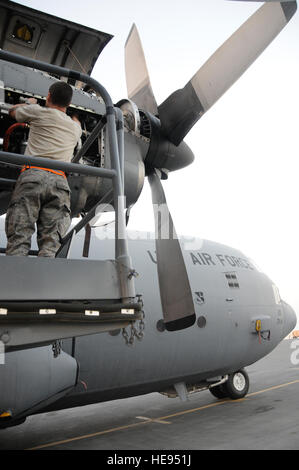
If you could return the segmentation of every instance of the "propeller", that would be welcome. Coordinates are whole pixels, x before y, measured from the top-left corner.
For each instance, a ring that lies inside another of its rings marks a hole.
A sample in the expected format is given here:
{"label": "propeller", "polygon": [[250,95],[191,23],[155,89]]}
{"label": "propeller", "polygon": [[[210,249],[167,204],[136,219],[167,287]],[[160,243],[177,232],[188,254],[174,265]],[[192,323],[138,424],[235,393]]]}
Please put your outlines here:
{"label": "propeller", "polygon": [[297,1],[281,2],[274,1],[266,3],[255,12],[208,60],[189,81],[184,88],[176,91],[167,98],[158,108],[159,117],[162,125],[162,130],[172,143],[178,145],[194,125],[202,116],[235,82],[257,58],[287,24],[297,9]]}
{"label": "propeller", "polygon": [[[151,189],[153,206],[155,215],[155,222],[157,266],[160,294],[165,327],[169,331],[184,329],[194,324],[196,318],[192,294],[182,251],[167,204],[161,180],[165,174],[153,167],[147,172]],[[151,86],[143,50],[137,29],[134,24],[125,45],[125,61],[128,97],[140,108],[152,114],[157,114],[157,105]],[[192,161],[188,153],[183,152],[188,163]],[[168,166],[172,164],[170,159]],[[165,150],[166,154],[170,152]],[[164,160],[164,164],[168,162]]]}
{"label": "propeller", "polygon": [[141,42],[136,26],[133,25],[125,46],[125,62],[128,96],[151,120],[151,140],[150,151],[145,160],[155,215],[157,266],[161,301],[165,326],[168,331],[172,331],[186,328],[194,324],[196,318],[193,297],[182,251],[167,204],[161,180],[172,170],[181,168],[192,162],[192,157],[188,149],[183,147],[183,139],[198,120],[225,92],[243,73],[254,61],[289,21],[297,9],[296,0],[287,3],[277,2],[266,3],[241,26],[214,54],[199,70],[183,89],[175,91],[158,107],[152,89]]}

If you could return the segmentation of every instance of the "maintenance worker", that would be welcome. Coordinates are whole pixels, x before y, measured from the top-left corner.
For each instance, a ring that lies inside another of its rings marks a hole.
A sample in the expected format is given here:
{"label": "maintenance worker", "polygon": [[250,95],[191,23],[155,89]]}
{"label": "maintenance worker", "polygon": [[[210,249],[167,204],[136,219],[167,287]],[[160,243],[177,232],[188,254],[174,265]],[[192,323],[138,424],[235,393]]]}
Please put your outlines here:
{"label": "maintenance worker", "polygon": [[[50,169],[31,166],[24,166],[16,183],[8,208],[5,225],[7,240],[6,255],[15,256],[27,256],[31,247],[31,238],[35,231],[35,223],[37,227],[37,242],[39,250],[38,256],[49,257],[54,257],[61,244],[61,239],[66,233],[71,223],[70,210],[70,189],[64,172]],[[73,94],[72,87],[64,81],[57,81],[49,89],[45,107],[39,106],[34,98],[28,99],[26,103],[14,106],[10,111],[10,116],[20,122],[29,123],[30,128],[26,155],[45,157],[70,163],[75,148],[82,134],[81,124],[77,117],[69,117],[66,113],[67,109],[71,102]]]}

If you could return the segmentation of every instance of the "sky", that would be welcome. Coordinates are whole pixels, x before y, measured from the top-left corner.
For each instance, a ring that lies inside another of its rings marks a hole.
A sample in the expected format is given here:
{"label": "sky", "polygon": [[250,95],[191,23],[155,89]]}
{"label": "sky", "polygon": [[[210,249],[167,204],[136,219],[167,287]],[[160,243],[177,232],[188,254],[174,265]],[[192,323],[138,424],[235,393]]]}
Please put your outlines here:
{"label": "sky", "polygon": [[[195,154],[195,161],[190,167],[171,174],[168,180],[163,183],[168,203],[178,233],[219,242],[238,249],[256,262],[278,287],[282,298],[295,309],[299,318],[299,132],[299,12],[295,16],[280,34],[252,66],[200,120],[184,139]],[[115,35],[102,53],[91,75],[107,89],[115,103],[127,96],[124,65],[124,45],[133,23],[138,27],[154,92],[158,105],[174,91],[183,87],[213,53],[262,3],[252,2],[236,2],[225,0],[83,0],[50,0],[19,0],[18,3]],[[154,230],[154,224],[149,187],[146,180],[141,196],[131,212],[129,228],[141,230]]]}

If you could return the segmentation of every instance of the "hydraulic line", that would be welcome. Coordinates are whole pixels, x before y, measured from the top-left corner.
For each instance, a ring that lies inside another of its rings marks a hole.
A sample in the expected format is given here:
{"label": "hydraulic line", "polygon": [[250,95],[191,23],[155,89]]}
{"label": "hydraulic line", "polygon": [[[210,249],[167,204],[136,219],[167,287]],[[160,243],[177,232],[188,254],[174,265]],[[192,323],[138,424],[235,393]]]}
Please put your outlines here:
{"label": "hydraulic line", "polygon": [[25,129],[24,130],[29,128],[29,125],[25,123],[16,123],[12,125],[6,130],[4,137],[3,145],[3,149],[6,153],[7,152],[9,147],[11,135],[17,130],[21,129]]}

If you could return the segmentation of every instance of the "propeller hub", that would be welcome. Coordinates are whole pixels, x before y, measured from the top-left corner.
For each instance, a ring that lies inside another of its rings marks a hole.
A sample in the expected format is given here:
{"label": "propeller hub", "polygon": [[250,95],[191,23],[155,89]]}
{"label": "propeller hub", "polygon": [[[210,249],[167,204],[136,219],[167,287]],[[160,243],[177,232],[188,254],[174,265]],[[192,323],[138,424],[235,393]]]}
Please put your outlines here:
{"label": "propeller hub", "polygon": [[145,159],[146,175],[151,174],[154,168],[162,169],[169,172],[179,170],[193,163],[194,159],[194,154],[185,142],[181,142],[178,146],[174,145],[163,133],[160,120],[148,112],[142,111],[150,128],[150,143],[149,150]]}

